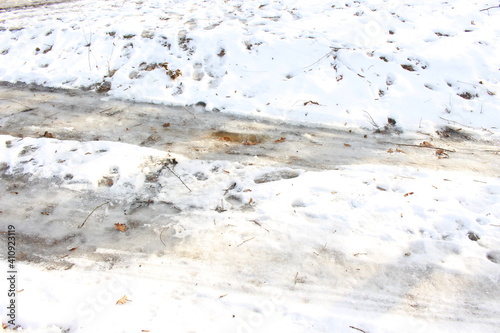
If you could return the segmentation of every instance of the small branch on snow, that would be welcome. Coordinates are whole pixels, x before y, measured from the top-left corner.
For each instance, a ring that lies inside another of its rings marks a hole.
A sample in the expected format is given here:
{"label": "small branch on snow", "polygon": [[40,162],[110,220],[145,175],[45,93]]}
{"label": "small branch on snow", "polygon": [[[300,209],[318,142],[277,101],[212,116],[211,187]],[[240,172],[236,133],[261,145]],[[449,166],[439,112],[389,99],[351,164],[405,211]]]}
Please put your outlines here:
{"label": "small branch on snow", "polygon": [[9,101],[10,102],[15,103],[22,106],[26,108],[27,109],[20,111],[22,112],[26,112],[34,110],[35,108],[30,107],[26,105],[10,99],[5,99],[4,98],[0,99],[1,100]]}
{"label": "small branch on snow", "polygon": [[364,333],[365,333],[367,332],[359,328],[353,326],[349,326],[350,328],[360,331]]}
{"label": "small branch on snow", "polygon": [[449,152],[457,152],[454,150],[447,149],[445,148],[435,147],[424,145],[405,144],[404,144],[396,143],[399,146],[418,147],[416,148],[428,148],[437,150],[441,150]]}
{"label": "small branch on snow", "polygon": [[250,220],[250,222],[252,222],[259,226],[268,232],[270,231],[264,227],[258,222],[254,220]]}
{"label": "small branch on snow", "polygon": [[441,119],[449,122],[452,123],[465,127],[473,129],[477,129],[476,128],[466,125],[460,123],[455,121],[451,120],[441,117],[438,117]]}
{"label": "small branch on snow", "polygon": [[162,230],[160,234],[160,240],[163,244],[165,246],[167,245],[163,242],[162,237],[162,235],[165,230],[169,229],[169,226],[168,226]]}
{"label": "small branch on snow", "polygon": [[106,202],[101,204],[94,208],[91,212],[86,218],[80,226],[78,226],[79,229],[82,228],[91,215],[99,208],[110,202],[108,201]]}
{"label": "small branch on snow", "polygon": [[498,8],[500,8],[500,5],[496,6],[494,6],[479,10],[482,11],[487,11],[491,9]]}
{"label": "small branch on snow", "polygon": [[164,167],[169,170],[172,174],[178,178],[181,182],[189,191],[189,192],[193,192],[192,191],[176,173],[167,165],[165,163]]}
{"label": "small branch on snow", "polygon": [[374,120],[373,118],[367,111],[363,110],[369,117],[371,121],[371,124],[378,129],[380,129],[380,128]]}
{"label": "small branch on snow", "polygon": [[326,249],[327,245],[326,243],[321,249],[317,252],[314,251],[313,253],[317,256],[318,256]]}
{"label": "small branch on snow", "polygon": [[236,246],[239,247],[245,243],[255,238],[256,237],[252,237],[244,241],[238,245]]}

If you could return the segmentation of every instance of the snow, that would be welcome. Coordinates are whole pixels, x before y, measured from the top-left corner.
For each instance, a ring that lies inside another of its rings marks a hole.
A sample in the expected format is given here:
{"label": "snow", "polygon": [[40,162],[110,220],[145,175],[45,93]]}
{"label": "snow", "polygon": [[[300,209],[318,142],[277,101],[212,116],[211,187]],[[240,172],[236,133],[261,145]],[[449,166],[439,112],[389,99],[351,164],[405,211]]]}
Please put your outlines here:
{"label": "snow", "polygon": [[[492,2],[460,0],[428,4],[415,1],[348,1],[341,3],[318,1],[107,1],[88,0],[55,3],[8,1],[0,11],[0,80],[15,84],[0,86],[0,182],[5,190],[0,199],[0,230],[15,225],[17,248],[17,331],[26,332],[370,332],[497,332],[500,325],[500,189],[498,150],[499,121],[498,8],[480,12]],[[451,125],[458,137],[446,139],[436,133]],[[1,298],[0,319],[7,324],[7,298]],[[65,92],[23,85],[19,82],[69,89]],[[82,87],[101,90],[101,95],[77,90]],[[2,259],[1,269],[7,273],[7,261]],[[8,290],[6,279],[2,279],[2,290]],[[116,304],[125,295],[129,301]]]}
{"label": "snow", "polygon": [[[485,136],[498,135],[499,76],[498,59],[498,12],[479,10],[492,6],[489,1],[455,1],[429,5],[416,1],[348,1],[342,4],[320,1],[249,2],[245,1],[93,1],[89,0],[3,13],[0,76],[4,80],[30,82],[56,87],[90,87],[110,82],[110,96],[140,101],[180,105],[204,103],[206,109],[299,122],[332,124],[336,126],[371,127],[367,112],[380,127],[392,116],[405,130],[431,132],[447,122],[443,118],[482,130]],[[172,80],[164,67],[154,65],[165,63],[172,72],[180,69],[182,76]]]}

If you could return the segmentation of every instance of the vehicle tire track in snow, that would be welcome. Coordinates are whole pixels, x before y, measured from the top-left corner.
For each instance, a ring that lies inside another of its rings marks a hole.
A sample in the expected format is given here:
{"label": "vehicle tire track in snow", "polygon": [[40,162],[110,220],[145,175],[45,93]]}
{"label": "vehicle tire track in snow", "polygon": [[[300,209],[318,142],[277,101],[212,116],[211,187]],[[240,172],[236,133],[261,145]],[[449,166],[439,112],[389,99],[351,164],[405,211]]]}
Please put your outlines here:
{"label": "vehicle tire track in snow", "polygon": [[[220,160],[279,165],[316,170],[331,169],[342,165],[359,164],[380,164],[421,167],[438,170],[453,170],[478,172],[486,175],[497,176],[500,164],[498,143],[471,140],[442,139],[436,134],[407,133],[402,135],[388,134],[373,134],[374,129],[360,129],[354,132],[336,128],[305,126],[301,124],[289,124],[276,121],[201,111],[195,107],[176,108],[144,103],[132,103],[123,101],[104,99],[100,95],[87,91],[53,89],[34,86],[3,84],[0,88],[0,134],[37,137],[43,136],[45,132],[58,139],[84,141],[102,140],[128,143],[172,152],[192,159],[209,160]],[[454,151],[447,153],[450,158],[440,158],[436,150],[418,146],[425,141],[429,141],[435,146]]]}

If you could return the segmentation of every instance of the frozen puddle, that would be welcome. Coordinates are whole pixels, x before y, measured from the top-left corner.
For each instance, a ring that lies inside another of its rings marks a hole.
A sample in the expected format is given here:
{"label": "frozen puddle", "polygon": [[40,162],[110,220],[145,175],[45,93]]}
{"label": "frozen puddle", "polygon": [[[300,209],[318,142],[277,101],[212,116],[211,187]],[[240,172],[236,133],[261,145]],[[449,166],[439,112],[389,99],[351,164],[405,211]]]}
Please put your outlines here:
{"label": "frozen puddle", "polygon": [[[200,111],[193,108],[181,109],[100,99],[91,94],[1,88],[0,182],[5,191],[0,198],[1,231],[11,224],[16,226],[19,269],[18,324],[29,332],[164,331],[166,327],[174,331],[299,332],[355,332],[356,328],[369,332],[471,332],[494,332],[500,324],[500,187],[497,148],[485,142],[448,140],[417,133],[405,136],[374,134],[369,130],[356,133],[267,122]],[[437,149],[413,147],[424,140],[445,148],[449,157],[435,154]],[[5,304],[1,304],[0,317],[5,318]],[[125,295],[130,302],[115,304]]]}

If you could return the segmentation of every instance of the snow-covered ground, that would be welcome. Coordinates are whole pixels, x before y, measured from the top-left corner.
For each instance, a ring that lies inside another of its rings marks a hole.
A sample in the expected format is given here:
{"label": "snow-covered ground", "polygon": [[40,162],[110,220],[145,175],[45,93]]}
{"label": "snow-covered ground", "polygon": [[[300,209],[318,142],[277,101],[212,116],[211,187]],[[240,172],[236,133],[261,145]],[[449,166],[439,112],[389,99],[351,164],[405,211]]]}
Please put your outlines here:
{"label": "snow-covered ground", "polygon": [[[91,87],[101,92],[61,91],[32,86],[2,84],[0,88],[0,182],[4,191],[0,198],[0,232],[16,226],[18,331],[31,332],[498,332],[500,325],[500,256],[499,65],[499,7],[491,1],[454,1],[424,4],[416,1],[168,1],[88,1],[41,5],[42,1],[8,1],[4,7],[32,4],[21,9],[0,10],[0,80],[66,88]],[[6,325],[9,298],[0,298],[0,319]],[[7,279],[1,278],[1,293],[8,291]],[[129,100],[155,103],[130,105]],[[1,270],[7,272],[7,261],[2,259]]]}
{"label": "snow-covered ground", "polygon": [[140,101],[181,105],[201,103],[206,109],[294,121],[320,123],[351,127],[385,125],[389,116],[406,130],[432,132],[449,119],[477,129],[487,135],[498,135],[500,94],[499,33],[500,28],[499,9],[481,10],[498,4],[490,0],[473,1],[459,0],[429,4],[421,1],[346,1],[341,3],[321,0],[251,1],[236,0],[226,1],[102,1],[88,0],[2,13],[0,28],[0,76],[1,80],[31,82],[56,87],[98,87],[112,96]]}

